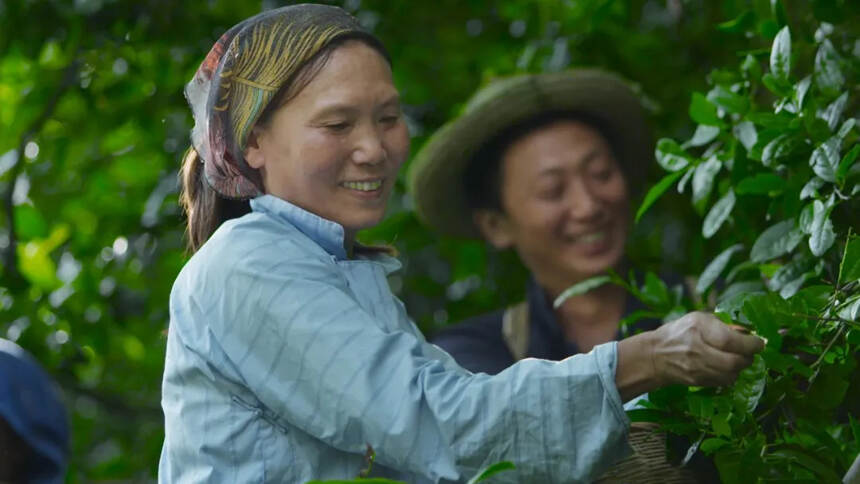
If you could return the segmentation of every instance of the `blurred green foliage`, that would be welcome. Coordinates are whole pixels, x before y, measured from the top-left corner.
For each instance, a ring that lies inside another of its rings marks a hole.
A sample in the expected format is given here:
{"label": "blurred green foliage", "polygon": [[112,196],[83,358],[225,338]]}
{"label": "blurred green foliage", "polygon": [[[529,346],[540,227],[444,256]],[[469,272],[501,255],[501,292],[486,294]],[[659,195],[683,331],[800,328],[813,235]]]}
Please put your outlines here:
{"label": "blurred green foliage", "polygon": [[[176,205],[178,160],[187,143],[192,120],[181,90],[215,40],[231,25],[262,10],[286,4],[278,1],[238,2],[227,0],[8,0],[0,3],[0,170],[2,278],[0,282],[0,334],[31,350],[63,386],[74,429],[69,481],[153,479],[163,437],[159,398],[170,287],[186,257],[183,251],[183,221]],[[844,21],[858,10],[847,0],[778,3],[770,0],[531,0],[447,0],[421,1],[346,0],[329,2],[353,12],[389,46],[417,150],[432,131],[457,112],[472,92],[493,77],[526,71],[552,71],[574,66],[602,66],[635,81],[644,96],[658,135],[686,139],[694,130],[686,116],[693,92],[706,90],[706,76],[716,66],[735,65],[738,51],[769,52],[770,40],[783,24],[811,25],[810,12],[830,22]],[[400,180],[386,222],[361,236],[367,241],[391,242],[400,250],[405,269],[390,282],[421,328],[427,331],[521,298],[525,274],[512,254],[496,254],[478,242],[439,238],[417,222]],[[672,267],[684,273],[700,273],[718,240],[699,237],[697,212],[676,200],[664,198],[638,223],[630,256],[645,268]]]}

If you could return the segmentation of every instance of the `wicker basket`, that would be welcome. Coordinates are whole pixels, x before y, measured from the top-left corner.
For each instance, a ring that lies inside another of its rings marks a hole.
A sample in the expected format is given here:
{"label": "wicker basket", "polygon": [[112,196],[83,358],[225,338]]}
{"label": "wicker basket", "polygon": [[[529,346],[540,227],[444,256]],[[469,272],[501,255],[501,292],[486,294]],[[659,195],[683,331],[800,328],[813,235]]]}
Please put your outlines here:
{"label": "wicker basket", "polygon": [[699,482],[693,472],[686,468],[677,467],[668,461],[666,455],[666,437],[664,433],[658,431],[655,424],[637,422],[631,425],[629,439],[633,452],[631,456],[613,466],[600,478],[594,482],[604,484],[612,483],[657,484],[683,484]]}

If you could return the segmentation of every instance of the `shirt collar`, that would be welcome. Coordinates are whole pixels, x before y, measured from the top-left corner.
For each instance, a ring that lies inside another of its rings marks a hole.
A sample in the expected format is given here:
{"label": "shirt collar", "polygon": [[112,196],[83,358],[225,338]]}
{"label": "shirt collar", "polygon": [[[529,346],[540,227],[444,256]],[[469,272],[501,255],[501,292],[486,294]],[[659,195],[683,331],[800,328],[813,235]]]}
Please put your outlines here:
{"label": "shirt collar", "polygon": [[[322,247],[327,252],[332,255],[338,260],[347,260],[347,254],[344,246],[345,232],[343,226],[333,221],[321,217],[278,197],[266,194],[257,197],[250,200],[251,209],[255,212],[268,214],[279,220],[289,223]],[[356,254],[356,259],[363,260],[369,260],[380,264],[386,275],[398,271],[402,266],[401,262],[396,258],[383,253],[373,253],[371,254]]]}
{"label": "shirt collar", "polygon": [[265,194],[250,200],[252,211],[271,215],[277,219],[288,223],[292,225],[319,245],[330,254],[341,260],[346,259],[347,255],[344,246],[345,233],[344,229],[340,224],[323,218],[276,196]]}

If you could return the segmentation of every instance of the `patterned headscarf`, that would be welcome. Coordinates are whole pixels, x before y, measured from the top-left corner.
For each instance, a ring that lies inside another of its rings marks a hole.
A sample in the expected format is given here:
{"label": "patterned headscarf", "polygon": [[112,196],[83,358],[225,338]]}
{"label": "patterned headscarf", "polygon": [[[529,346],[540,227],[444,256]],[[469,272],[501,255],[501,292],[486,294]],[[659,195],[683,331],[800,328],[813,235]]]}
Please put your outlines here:
{"label": "patterned headscarf", "polygon": [[206,181],[222,196],[234,199],[246,199],[262,194],[262,183],[259,173],[248,165],[243,156],[248,134],[268,104],[285,83],[291,80],[303,65],[333,40],[347,36],[362,38],[381,48],[381,43],[364,30],[355,18],[337,7],[308,4],[301,4],[267,11],[245,20],[227,31],[214,45],[190,82],[186,86],[185,95],[193,111],[195,123],[192,133],[192,144],[204,163]]}

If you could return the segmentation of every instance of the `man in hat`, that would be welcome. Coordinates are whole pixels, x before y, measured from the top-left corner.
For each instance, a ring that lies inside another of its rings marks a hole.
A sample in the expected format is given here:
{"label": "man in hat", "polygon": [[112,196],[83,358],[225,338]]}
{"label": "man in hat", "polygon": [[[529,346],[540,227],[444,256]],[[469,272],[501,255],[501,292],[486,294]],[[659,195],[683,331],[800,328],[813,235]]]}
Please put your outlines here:
{"label": "man in hat", "polygon": [[[462,366],[474,372],[496,374],[524,357],[560,360],[623,336],[618,321],[643,307],[621,287],[607,284],[567,299],[555,308],[553,303],[567,287],[611,270],[622,270],[631,217],[630,201],[644,180],[644,171],[653,158],[653,143],[639,99],[622,79],[597,69],[582,69],[569,72],[518,76],[494,82],[474,95],[461,116],[441,128],[424,146],[412,164],[408,179],[419,216],[437,231],[454,236],[482,238],[498,249],[514,249],[531,274],[525,301],[508,308],[481,315],[439,332],[432,341],[450,353]],[[652,478],[674,478],[684,473],[667,465],[664,459],[642,459],[649,447],[663,447],[661,440],[642,445],[647,439],[632,442],[639,453],[627,466],[636,473],[648,468]],[[625,329],[631,334],[657,328],[659,321],[645,319]]]}
{"label": "man in hat", "polygon": [[10,341],[0,338],[0,483],[59,483],[64,481],[69,437],[65,410],[61,402],[58,389],[33,358],[18,345]]}

